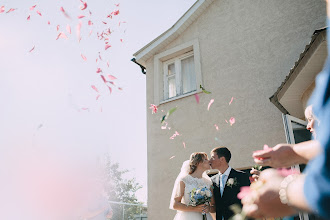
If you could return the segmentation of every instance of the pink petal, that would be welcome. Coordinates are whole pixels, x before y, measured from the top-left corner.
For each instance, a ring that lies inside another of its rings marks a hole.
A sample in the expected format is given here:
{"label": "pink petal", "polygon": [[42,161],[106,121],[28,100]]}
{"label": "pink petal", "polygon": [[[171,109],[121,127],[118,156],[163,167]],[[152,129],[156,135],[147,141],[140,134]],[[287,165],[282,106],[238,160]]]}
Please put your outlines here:
{"label": "pink petal", "polygon": [[120,39],[121,42],[123,42],[123,39]]}
{"label": "pink petal", "polygon": [[119,90],[123,90],[123,88],[119,87],[118,88]]}
{"label": "pink petal", "polygon": [[27,18],[27,20],[30,20],[30,14]]}
{"label": "pink petal", "polygon": [[110,81],[118,79],[114,76],[109,74],[108,75],[108,79],[109,77]]}
{"label": "pink petal", "polygon": [[87,62],[87,59],[82,53],[81,56],[85,62],[86,60]]}
{"label": "pink petal", "polygon": [[232,97],[229,103],[230,106],[233,101],[234,97]]}
{"label": "pink petal", "polygon": [[113,13],[113,15],[118,15],[119,14],[119,10],[115,10]]}
{"label": "pink petal", "polygon": [[170,160],[176,157],[174,156],[173,156],[169,158]]}
{"label": "pink petal", "polygon": [[89,110],[89,108],[84,108],[86,107],[80,109],[84,110]]}
{"label": "pink petal", "polygon": [[100,54],[100,53],[99,51],[99,57],[101,61],[102,59],[102,58]]}
{"label": "pink petal", "polygon": [[38,5],[33,5],[35,6],[31,6],[30,9],[30,10],[34,10],[34,8]]}
{"label": "pink petal", "polygon": [[101,68],[97,68],[96,74],[97,73],[101,73],[102,72]]}
{"label": "pink petal", "polygon": [[96,100],[98,100],[101,95],[97,95]]}
{"label": "pink petal", "polygon": [[17,10],[12,8],[10,9],[5,13],[9,13],[14,11]]}
{"label": "pink petal", "polygon": [[104,82],[105,84],[107,81],[103,75],[100,75],[102,79]]}
{"label": "pink petal", "polygon": [[235,123],[235,118],[233,117],[231,117],[229,121],[231,126]]}
{"label": "pink petal", "polygon": [[69,19],[70,19],[70,17],[66,12],[63,7],[60,7],[60,11],[62,11],[65,17]]}
{"label": "pink petal", "polygon": [[183,147],[186,148],[186,145],[184,141],[183,143]]}
{"label": "pink petal", "polygon": [[150,104],[149,110],[150,108],[152,110],[152,114],[158,113],[157,112],[158,108],[159,107],[153,104]]}
{"label": "pink petal", "polygon": [[41,16],[42,16],[41,12],[37,10],[36,13],[40,15]]}
{"label": "pink petal", "polygon": [[119,3],[114,5],[117,7],[119,7],[120,4]]}
{"label": "pink petal", "polygon": [[104,24],[108,24],[106,22],[102,21]]}
{"label": "pink petal", "polygon": [[107,61],[107,65],[109,68],[109,61]]}
{"label": "pink petal", "polygon": [[89,35],[90,37],[92,33],[92,30],[90,30]]}
{"label": "pink petal", "polygon": [[76,28],[76,34],[79,41],[80,41],[81,37],[80,36],[82,24],[82,22],[80,21]]}
{"label": "pink petal", "polygon": [[225,120],[227,124],[229,123],[227,122],[229,121]]}
{"label": "pink petal", "polygon": [[87,7],[87,3],[85,2],[84,1],[82,6],[80,6],[81,11],[82,10],[85,10]]}
{"label": "pink petal", "polygon": [[112,89],[109,85],[108,87],[110,91],[110,95],[112,93]]}
{"label": "pink petal", "polygon": [[28,52],[32,52],[35,48],[35,46],[33,46],[33,48]]}
{"label": "pink petal", "polygon": [[93,25],[92,21],[89,20],[88,23],[88,25],[91,25],[89,26]]}
{"label": "pink petal", "polygon": [[60,32],[57,37],[56,40],[58,40],[60,38],[68,39],[68,37],[64,34],[66,33]]}
{"label": "pink petal", "polygon": [[57,25],[57,31],[59,31],[60,25]]}
{"label": "pink petal", "polygon": [[167,129],[167,127],[168,123],[166,122],[165,121],[163,126],[161,126],[161,129],[164,129],[162,130]]}
{"label": "pink petal", "polygon": [[198,94],[194,94],[197,104],[199,104],[199,101],[200,99]]}
{"label": "pink petal", "polygon": [[71,28],[69,24],[66,26],[67,33],[68,32],[70,35],[71,33]]}
{"label": "pink petal", "polygon": [[214,127],[215,125],[216,130],[219,130],[219,128],[215,123]]}
{"label": "pink petal", "polygon": [[1,6],[0,9],[0,13],[3,13],[5,11],[5,7],[3,6]]}
{"label": "pink petal", "polygon": [[209,110],[211,105],[213,104],[214,100],[215,99],[211,99],[208,105],[208,112]]}
{"label": "pink petal", "polygon": [[93,89],[97,92],[99,92],[97,88],[93,85],[91,86],[92,88]]}
{"label": "pink petal", "polygon": [[106,50],[112,46],[107,44],[105,47],[105,51]]}
{"label": "pink petal", "polygon": [[79,14],[78,19],[84,18],[86,16],[82,15],[80,15]]}

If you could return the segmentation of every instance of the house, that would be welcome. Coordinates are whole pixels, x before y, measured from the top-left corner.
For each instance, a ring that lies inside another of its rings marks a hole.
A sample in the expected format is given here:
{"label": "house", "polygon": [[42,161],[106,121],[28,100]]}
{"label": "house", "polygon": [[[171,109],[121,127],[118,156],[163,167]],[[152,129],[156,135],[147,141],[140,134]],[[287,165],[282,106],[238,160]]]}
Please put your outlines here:
{"label": "house", "polygon": [[[312,82],[318,70],[315,66],[313,75],[304,86],[296,76],[300,74],[302,82],[305,78],[301,70],[308,67],[300,56],[306,45],[310,45],[311,37],[315,31],[325,26],[326,9],[324,0],[275,1],[237,0],[198,0],[172,27],[134,54],[134,61],[143,67],[146,74],[147,86],[147,108],[152,104],[158,105],[158,113],[152,114],[148,108],[147,117],[148,171],[148,219],[172,219],[176,213],[168,208],[173,185],[183,161],[187,160],[192,152],[203,151],[209,153],[214,147],[225,146],[232,151],[231,167],[238,169],[247,169],[254,165],[251,155],[253,151],[261,149],[266,143],[270,146],[287,142],[287,130],[283,124],[282,113],[292,114],[303,122],[303,112],[304,106],[312,90]],[[178,108],[161,124],[159,119],[174,107]],[[302,66],[291,69],[298,59]],[[232,116],[236,119],[234,124],[227,123]],[[202,88],[212,93],[203,93]],[[208,110],[209,103],[213,99],[213,103]],[[200,98],[197,104],[196,93]],[[291,103],[294,98],[298,104]],[[294,77],[289,80],[290,75]]]}

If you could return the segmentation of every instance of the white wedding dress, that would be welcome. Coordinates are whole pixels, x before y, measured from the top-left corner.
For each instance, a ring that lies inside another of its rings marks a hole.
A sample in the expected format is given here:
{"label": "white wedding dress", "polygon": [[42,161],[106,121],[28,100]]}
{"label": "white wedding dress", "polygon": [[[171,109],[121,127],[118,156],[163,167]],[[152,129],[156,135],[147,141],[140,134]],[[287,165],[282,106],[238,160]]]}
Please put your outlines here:
{"label": "white wedding dress", "polygon": [[[202,178],[197,178],[191,176],[191,175],[187,175],[180,179],[185,183],[185,186],[184,195],[181,202],[182,203],[188,205],[189,205],[190,199],[190,192],[195,188],[201,188],[205,187],[209,188],[213,185],[212,184],[211,180],[204,177]],[[202,213],[198,212],[193,212],[177,211],[177,213],[174,219],[175,220],[202,220],[203,218]],[[213,220],[212,216],[208,213],[205,215],[207,216],[207,220]]]}

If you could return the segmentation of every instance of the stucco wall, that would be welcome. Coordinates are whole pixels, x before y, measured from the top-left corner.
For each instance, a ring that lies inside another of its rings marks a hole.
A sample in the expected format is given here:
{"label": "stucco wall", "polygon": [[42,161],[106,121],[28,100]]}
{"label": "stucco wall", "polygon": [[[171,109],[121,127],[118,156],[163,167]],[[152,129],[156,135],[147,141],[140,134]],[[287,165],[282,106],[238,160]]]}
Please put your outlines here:
{"label": "stucco wall", "polygon": [[[173,219],[175,212],[168,209],[173,184],[183,161],[187,160],[192,152],[203,151],[209,153],[212,148],[223,145],[228,147],[232,153],[231,166],[236,168],[249,167],[254,165],[251,155],[252,151],[262,148],[265,143],[271,146],[285,141],[281,112],[268,100],[284,80],[307,43],[308,44],[315,29],[325,26],[325,2],[321,0],[297,0],[293,1],[281,0],[216,0],[183,34],[164,49],[168,49],[197,38],[200,44],[203,84],[212,94],[200,94],[200,104],[196,103],[194,95],[158,106],[159,113],[152,115],[149,108],[147,114],[148,152],[148,218],[152,220]],[[153,102],[153,57],[147,63],[147,109]],[[167,111],[175,106],[179,108],[172,114],[168,120],[171,130],[161,130],[160,119]],[[232,127],[224,121],[232,117],[236,117],[236,122]],[[168,138],[176,131],[182,134],[173,140]],[[206,110],[210,99],[216,99],[209,111]],[[228,105],[231,97],[235,97],[233,103]],[[214,124],[219,125],[219,132],[215,129]],[[187,145],[184,149],[182,141]],[[170,160],[172,156],[176,157]]]}

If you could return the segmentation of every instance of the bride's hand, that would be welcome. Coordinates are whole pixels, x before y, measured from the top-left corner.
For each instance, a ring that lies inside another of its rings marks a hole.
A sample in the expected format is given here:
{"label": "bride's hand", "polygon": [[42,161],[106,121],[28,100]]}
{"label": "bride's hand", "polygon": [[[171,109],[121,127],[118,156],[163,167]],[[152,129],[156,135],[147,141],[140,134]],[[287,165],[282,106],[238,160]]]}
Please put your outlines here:
{"label": "bride's hand", "polygon": [[204,212],[205,213],[209,212],[206,210],[209,210],[205,204],[200,204],[202,205],[195,206],[195,210],[196,212],[200,212],[203,213]]}

